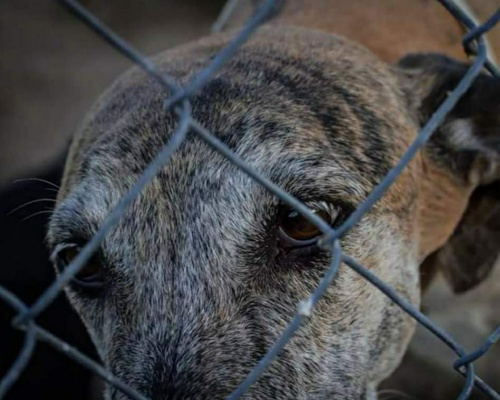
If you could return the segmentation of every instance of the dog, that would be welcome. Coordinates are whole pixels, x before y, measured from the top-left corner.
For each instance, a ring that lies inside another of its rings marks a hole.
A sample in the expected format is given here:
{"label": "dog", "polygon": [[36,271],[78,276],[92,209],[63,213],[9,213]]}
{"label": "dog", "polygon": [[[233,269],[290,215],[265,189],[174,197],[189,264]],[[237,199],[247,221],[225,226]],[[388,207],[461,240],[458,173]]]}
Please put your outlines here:
{"label": "dog", "polygon": [[[279,337],[297,310],[297,304],[309,295],[329,266],[331,253],[317,245],[322,232],[198,138],[191,134],[108,234],[100,249],[64,290],[86,326],[107,369],[125,383],[151,399],[219,399],[229,395]],[[284,3],[281,14],[261,28],[191,100],[192,115],[251,166],[300,200],[332,227],[339,226],[394,166],[423,125],[469,69],[460,50],[461,27],[436,3],[425,0],[291,1]],[[500,179],[500,82],[483,73],[388,191],[341,241],[341,248],[417,307],[423,291],[439,269],[456,291],[466,291],[486,278],[498,254],[498,200],[494,190]],[[414,331],[415,322],[368,282],[343,265],[336,278],[307,320],[244,398],[249,399],[376,399],[378,385],[398,366]],[[95,103],[73,139],[55,211],[51,217],[47,237],[57,272],[63,271],[173,133],[178,118],[164,109],[165,90],[145,73],[135,67],[120,77]],[[159,69],[184,85],[235,35],[231,32],[213,35],[165,52],[153,58]],[[107,399],[121,399],[125,396],[112,386],[106,389]]]}

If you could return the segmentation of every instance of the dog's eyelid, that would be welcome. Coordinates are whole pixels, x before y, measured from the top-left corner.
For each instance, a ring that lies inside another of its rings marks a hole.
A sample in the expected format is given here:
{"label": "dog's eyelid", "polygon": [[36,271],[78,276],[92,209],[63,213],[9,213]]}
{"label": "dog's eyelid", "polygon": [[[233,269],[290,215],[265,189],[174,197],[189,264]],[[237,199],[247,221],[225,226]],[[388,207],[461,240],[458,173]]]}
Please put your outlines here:
{"label": "dog's eyelid", "polygon": [[316,210],[322,210],[326,212],[330,217],[332,221],[336,219],[340,214],[342,210],[342,207],[333,203],[322,200],[320,201],[309,201],[304,203],[311,211]]}
{"label": "dog's eyelid", "polygon": [[[57,242],[52,248],[50,258],[52,262],[56,261],[58,256],[62,251],[73,248],[77,248],[81,249],[85,246],[88,241],[81,236],[73,236],[65,235],[64,239]],[[95,255],[99,254],[100,250],[98,250],[93,254]]]}
{"label": "dog's eyelid", "polygon": [[56,262],[58,257],[61,252],[62,251],[68,248],[73,247],[72,244],[68,243],[59,243],[54,246],[53,246],[50,257],[50,260],[54,263]]}
{"label": "dog's eyelid", "polygon": [[82,205],[70,197],[57,206],[52,215],[50,224],[51,238],[52,243],[61,244],[75,243],[81,246],[85,245],[95,234],[101,221],[91,219],[89,215],[82,211]]}
{"label": "dog's eyelid", "polygon": [[336,226],[338,226],[345,218],[347,216],[355,209],[355,205],[342,199],[334,198],[323,197],[322,199],[313,199],[301,200],[305,206],[309,208],[313,212],[319,210],[324,211],[330,216],[331,220],[326,222],[330,223]]}

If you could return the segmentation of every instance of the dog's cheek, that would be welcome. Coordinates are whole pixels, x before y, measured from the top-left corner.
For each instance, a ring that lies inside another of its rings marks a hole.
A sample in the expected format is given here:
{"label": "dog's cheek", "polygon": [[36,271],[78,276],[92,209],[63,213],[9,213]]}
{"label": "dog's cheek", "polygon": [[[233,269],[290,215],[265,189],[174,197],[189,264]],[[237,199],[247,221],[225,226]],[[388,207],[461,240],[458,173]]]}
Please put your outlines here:
{"label": "dog's cheek", "polygon": [[[398,295],[418,309],[420,302],[418,255],[417,243],[412,236],[416,226],[415,213],[407,213],[404,218],[400,215],[391,214],[379,215],[375,214],[367,221],[366,234],[363,241],[373,244],[358,261],[372,272],[386,284],[395,290]],[[400,362],[414,331],[415,321],[395,304],[392,300],[382,293],[372,284],[361,278],[360,287],[360,298],[363,303],[364,316],[368,347],[369,381],[375,385],[390,375]]]}
{"label": "dog's cheek", "polygon": [[71,303],[79,315],[89,334],[100,359],[108,369],[113,370],[113,367],[109,361],[116,350],[120,348],[123,336],[127,329],[123,321],[119,318],[117,309],[110,297],[105,295],[98,298],[88,298],[67,289],[66,292]]}

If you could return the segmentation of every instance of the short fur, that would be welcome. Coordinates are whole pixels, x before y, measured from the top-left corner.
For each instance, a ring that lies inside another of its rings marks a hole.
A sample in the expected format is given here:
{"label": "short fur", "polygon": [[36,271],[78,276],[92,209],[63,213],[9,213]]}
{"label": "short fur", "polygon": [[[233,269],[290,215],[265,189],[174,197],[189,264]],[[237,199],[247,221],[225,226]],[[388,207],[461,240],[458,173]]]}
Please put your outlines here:
{"label": "short fur", "polygon": [[[134,203],[106,239],[99,252],[104,264],[105,289],[93,297],[70,286],[66,292],[86,325],[106,366],[122,380],[152,399],[191,399],[224,398],[241,382],[291,320],[298,302],[309,295],[328,266],[330,254],[317,248],[293,249],[284,247],[277,236],[277,220],[281,206],[279,200],[192,134]],[[467,67],[444,56],[422,54],[405,58],[398,65],[388,65],[360,45],[330,33],[286,25],[280,20],[261,29],[191,101],[194,117],[252,166],[303,202],[324,201],[337,205],[346,216],[362,201],[402,155],[433,108]],[[419,266],[451,241],[476,187],[498,181],[498,104],[499,84],[484,76],[423,152],[419,154],[384,196],[342,240],[342,248],[418,307],[420,295]],[[413,331],[414,321],[366,281],[343,266],[335,280],[306,323],[245,397],[249,399],[352,399],[375,398],[376,386],[397,367]],[[153,80],[135,67],[124,75],[97,101],[74,139],[58,203],[51,220],[48,238],[51,246],[86,242],[174,131],[176,118],[164,110],[165,91]],[[155,58],[156,65],[185,85],[234,34],[221,34],[163,53]],[[490,266],[486,259],[480,273],[459,267],[463,289],[485,277]],[[123,396],[110,386],[107,396],[117,400]],[[335,14],[335,6],[323,10]],[[440,265],[449,272],[453,266]]]}

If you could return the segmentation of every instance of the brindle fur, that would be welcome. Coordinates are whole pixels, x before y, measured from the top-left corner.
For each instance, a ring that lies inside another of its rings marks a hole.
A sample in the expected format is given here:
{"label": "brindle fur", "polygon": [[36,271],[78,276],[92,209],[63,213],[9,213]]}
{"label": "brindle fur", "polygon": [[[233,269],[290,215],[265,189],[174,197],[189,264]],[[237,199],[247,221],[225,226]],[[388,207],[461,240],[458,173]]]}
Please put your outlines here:
{"label": "brindle fur", "polygon": [[[281,333],[296,311],[297,303],[307,297],[329,265],[329,252],[317,249],[284,249],[276,235],[280,201],[200,140],[191,134],[106,238],[99,253],[104,261],[105,291],[92,297],[69,286],[66,292],[85,323],[106,366],[119,378],[152,399],[191,399],[224,398],[243,379]],[[386,64],[359,45],[331,34],[298,27],[270,25],[261,29],[191,101],[193,116],[248,163],[303,202],[319,200],[339,205],[346,215],[355,208],[398,160],[420,128],[429,95],[446,78],[440,70],[426,67],[436,56],[422,55],[393,67]],[[245,397],[249,399],[350,399],[375,398],[376,386],[397,367],[413,331],[414,322],[366,281],[342,265],[335,280],[306,323]],[[50,244],[87,241],[170,136],[176,125],[176,117],[164,110],[165,91],[152,79],[136,68],[125,74],[97,101],[73,140],[58,204],[50,222],[48,238]],[[468,197],[484,179],[476,161],[494,162],[478,150],[457,176],[454,162],[457,151],[476,132],[463,130],[460,144],[447,142],[445,156],[432,144],[414,160],[387,193],[342,240],[342,248],[417,306],[420,298],[419,265],[448,241],[466,208]],[[224,33],[163,53],[154,59],[159,68],[185,85],[233,35]],[[124,396],[110,386],[107,397],[120,400]],[[447,59],[456,68],[463,67]]]}

